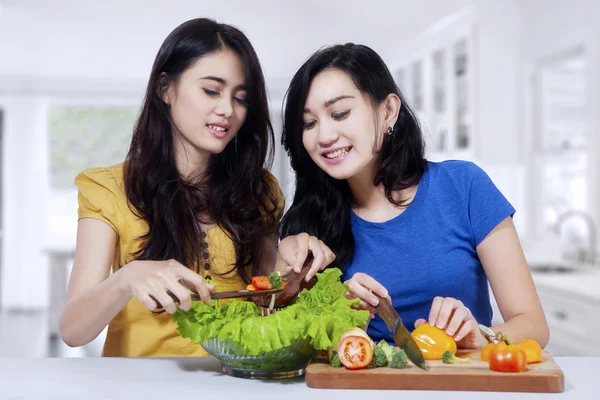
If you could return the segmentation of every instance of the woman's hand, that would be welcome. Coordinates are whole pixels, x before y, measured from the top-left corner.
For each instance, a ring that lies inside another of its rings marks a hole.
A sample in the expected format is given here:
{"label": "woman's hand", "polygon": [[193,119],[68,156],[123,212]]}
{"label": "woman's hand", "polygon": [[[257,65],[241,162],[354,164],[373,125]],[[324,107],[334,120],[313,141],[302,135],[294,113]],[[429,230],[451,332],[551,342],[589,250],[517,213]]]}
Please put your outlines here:
{"label": "woman's hand", "polygon": [[[176,312],[178,307],[187,311],[192,308],[192,303],[190,290],[196,290],[205,304],[210,304],[210,294],[214,289],[214,285],[208,285],[201,276],[174,260],[164,261],[133,261],[120,269],[122,286],[129,294],[137,299],[147,308],[151,311],[161,307],[170,314]],[[171,295],[180,303],[177,307]]]}
{"label": "woman's hand", "polygon": [[429,316],[429,320],[420,319],[415,322],[415,327],[427,322],[431,325],[445,330],[448,335],[453,337],[459,348],[477,348],[482,347],[488,342],[479,331],[478,324],[471,312],[461,301],[450,297],[436,297],[433,301]]}
{"label": "woman's hand", "polygon": [[281,272],[285,273],[293,269],[297,274],[301,271],[309,252],[312,253],[313,259],[310,269],[306,276],[306,281],[309,281],[317,272],[321,271],[335,259],[334,253],[320,240],[314,236],[311,236],[306,233],[285,237],[279,244],[277,266],[283,266],[283,270],[275,268]]}
{"label": "woman's hand", "polygon": [[359,298],[360,302],[353,307],[357,309],[370,310],[372,319],[375,312],[375,308],[379,303],[379,299],[375,294],[379,295],[381,297],[390,299],[387,289],[373,278],[363,273],[355,273],[352,278],[344,282],[349,287],[349,291],[346,296],[348,298]]}

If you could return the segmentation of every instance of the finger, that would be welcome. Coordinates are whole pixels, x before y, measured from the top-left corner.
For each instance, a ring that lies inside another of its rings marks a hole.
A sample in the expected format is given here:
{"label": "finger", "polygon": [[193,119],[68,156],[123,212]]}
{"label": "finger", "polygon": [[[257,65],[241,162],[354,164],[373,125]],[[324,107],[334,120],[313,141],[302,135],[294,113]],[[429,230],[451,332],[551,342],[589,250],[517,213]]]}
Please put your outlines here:
{"label": "finger", "polygon": [[374,315],[376,313],[376,309],[371,305],[362,300],[360,300],[359,303],[352,305],[352,308],[359,310],[366,310],[370,312],[370,314]]}
{"label": "finger", "polygon": [[335,259],[335,254],[331,250],[325,243],[320,240],[319,239],[319,243],[325,254],[325,262],[322,269],[325,269],[325,267],[332,263]]}
{"label": "finger", "polygon": [[437,320],[436,326],[441,329],[446,329],[451,316],[454,310],[460,306],[457,300],[453,298],[448,297],[443,300]]}
{"label": "finger", "polygon": [[469,313],[465,307],[460,307],[455,309],[446,328],[446,333],[451,336],[452,336],[458,331],[461,326],[469,317]]}
{"label": "finger", "polygon": [[477,322],[472,318],[468,318],[462,326],[454,336],[454,341],[458,342],[465,338],[467,335],[473,331],[477,331],[475,332],[478,333],[478,327]]}
{"label": "finger", "polygon": [[178,307],[186,312],[192,308],[192,300],[190,291],[184,286],[178,282],[173,283],[169,284],[168,289],[177,299],[179,303]]}
{"label": "finger", "polygon": [[177,309],[173,299],[167,294],[167,290],[159,279],[152,279],[149,283],[152,290],[149,294],[158,302],[159,308],[161,307],[170,314],[176,313]]}
{"label": "finger", "polygon": [[350,289],[354,296],[359,298],[369,304],[375,307],[379,304],[379,298],[375,295],[368,289],[363,286],[356,280],[351,280],[348,285]]}
{"label": "finger", "polygon": [[314,236],[309,239],[309,248],[312,253],[313,257],[313,261],[311,265],[310,269],[305,278],[307,282],[320,270],[321,270],[324,265],[325,259],[325,253],[322,248],[319,242]]}
{"label": "finger", "polygon": [[198,274],[182,266],[176,270],[177,274],[184,282],[188,281],[187,282],[186,286],[193,290],[197,292],[201,299],[205,304],[210,305],[211,298],[210,294],[214,289],[214,285],[207,285],[203,278]]}
{"label": "finger", "polygon": [[439,313],[442,304],[444,299],[443,297],[438,296],[436,297],[435,297],[432,303],[429,316],[428,321],[431,326],[435,326]]}
{"label": "finger", "polygon": [[416,320],[414,326],[415,324],[415,328],[417,328],[417,327],[426,323],[428,322],[425,319],[421,318]]}
{"label": "finger", "polygon": [[308,255],[309,245],[309,235],[305,233],[304,234],[300,234],[296,236],[296,261],[294,265],[294,270],[298,273],[300,273],[306,259]]}
{"label": "finger", "polygon": [[380,297],[389,298],[389,294],[386,288],[372,277],[368,275],[361,273],[356,273],[353,278],[360,283],[360,285],[366,288],[370,291],[380,296]]}
{"label": "finger", "polygon": [[162,281],[162,285],[167,289],[168,293],[170,293],[173,300],[179,303],[178,307],[186,311],[191,309],[192,304],[190,292],[180,283],[180,279],[177,278],[175,274],[169,273],[160,273],[156,276]]}
{"label": "finger", "polygon": [[[376,308],[362,300],[363,299],[359,299],[359,303],[353,305],[352,308],[360,310],[366,310],[370,311],[371,315],[371,320],[377,312]],[[346,298],[351,299],[356,299],[359,297],[357,297],[353,294],[349,292],[346,294]]]}
{"label": "finger", "polygon": [[[182,278],[179,278],[179,283],[184,287],[196,294],[198,293],[197,285],[199,284],[198,282],[194,283]],[[213,292],[215,288],[215,285],[211,284],[207,284],[203,279],[202,281],[206,286],[209,290],[209,292]]]}
{"label": "finger", "polygon": [[206,285],[206,284],[202,279],[202,281],[194,284],[197,291],[200,297],[201,301],[207,305],[210,305],[211,301],[211,293],[214,289],[214,285]]}
{"label": "finger", "polygon": [[134,297],[140,301],[149,311],[154,311],[161,306],[159,303],[149,295],[149,289],[138,286],[133,289],[132,293]]}

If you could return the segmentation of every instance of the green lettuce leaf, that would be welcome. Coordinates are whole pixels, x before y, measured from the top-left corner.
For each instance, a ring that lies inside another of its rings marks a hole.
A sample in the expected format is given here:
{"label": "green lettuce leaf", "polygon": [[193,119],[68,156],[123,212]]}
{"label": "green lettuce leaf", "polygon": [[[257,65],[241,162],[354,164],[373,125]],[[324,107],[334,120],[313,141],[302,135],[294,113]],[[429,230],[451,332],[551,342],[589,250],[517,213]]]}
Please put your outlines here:
{"label": "green lettuce leaf", "polygon": [[295,304],[286,307],[271,315],[261,317],[258,307],[251,302],[232,300],[224,305],[212,300],[210,307],[199,301],[194,302],[192,309],[188,311],[179,310],[172,316],[178,325],[177,332],[182,336],[188,338],[198,344],[217,337],[221,340],[230,340],[242,346],[247,355],[255,355],[287,347],[296,339],[305,339],[317,350],[327,350],[337,343],[345,331],[356,326],[364,326],[367,322],[370,312],[363,310],[356,310],[351,307],[359,301],[346,299],[348,287],[339,281],[342,274],[339,269],[328,269],[317,275],[318,283],[310,290],[303,290]]}

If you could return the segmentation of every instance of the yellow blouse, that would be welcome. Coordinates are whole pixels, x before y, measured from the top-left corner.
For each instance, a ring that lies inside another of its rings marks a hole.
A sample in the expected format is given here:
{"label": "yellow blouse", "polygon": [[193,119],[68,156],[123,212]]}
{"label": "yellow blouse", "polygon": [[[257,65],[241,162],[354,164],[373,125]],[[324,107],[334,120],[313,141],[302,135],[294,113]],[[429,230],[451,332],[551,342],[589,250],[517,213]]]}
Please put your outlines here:
{"label": "yellow blouse", "polygon": [[[79,218],[93,218],[103,221],[112,227],[117,235],[114,259],[112,269],[113,273],[134,259],[132,255],[141,248],[141,242],[136,239],[147,233],[149,228],[145,220],[139,218],[130,210],[124,189],[123,176],[123,163],[106,168],[94,168],[83,171],[76,177],[75,182],[78,188]],[[102,356],[157,356],[161,357],[182,356],[204,356],[208,355],[201,346],[181,337],[176,331],[177,325],[168,313],[153,313],[147,309],[137,299],[132,298],[124,308],[109,324]],[[206,241],[208,245],[209,269],[199,268],[200,274],[205,278],[208,274],[221,291],[231,291],[244,289],[246,285],[235,269],[231,271],[235,261],[235,250],[231,240],[219,226],[207,231]],[[278,198],[278,208],[276,214],[276,222],[280,221],[284,206],[284,198],[276,178],[269,173],[273,187]]]}

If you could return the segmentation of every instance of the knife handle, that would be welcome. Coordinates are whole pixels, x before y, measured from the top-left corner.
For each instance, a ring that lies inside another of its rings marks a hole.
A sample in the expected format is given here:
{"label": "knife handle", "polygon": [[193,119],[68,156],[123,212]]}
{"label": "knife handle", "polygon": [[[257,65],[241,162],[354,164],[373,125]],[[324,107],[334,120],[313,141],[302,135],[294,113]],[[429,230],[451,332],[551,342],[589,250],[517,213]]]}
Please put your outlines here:
{"label": "knife handle", "polygon": [[379,314],[386,324],[388,328],[391,332],[395,332],[401,320],[398,314],[395,310],[389,299],[380,296],[374,293],[379,299],[379,303],[376,309],[377,313]]}

